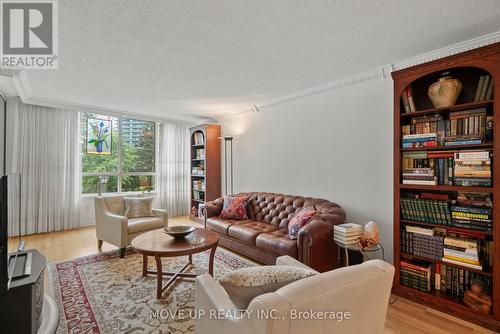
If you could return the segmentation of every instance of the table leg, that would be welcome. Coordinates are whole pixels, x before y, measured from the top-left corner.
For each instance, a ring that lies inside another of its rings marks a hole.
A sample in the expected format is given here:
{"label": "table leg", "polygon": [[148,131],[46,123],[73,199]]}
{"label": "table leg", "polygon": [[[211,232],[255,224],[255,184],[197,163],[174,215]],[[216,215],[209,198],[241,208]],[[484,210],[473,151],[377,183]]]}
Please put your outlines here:
{"label": "table leg", "polygon": [[209,263],[209,273],[212,277],[213,275],[213,270],[214,258],[217,246],[217,243],[211,250],[210,254]]}
{"label": "table leg", "polygon": [[142,275],[145,276],[147,275],[148,263],[148,257],[147,255],[143,255],[143,268]]}
{"label": "table leg", "polygon": [[162,267],[162,262],[160,257],[159,256],[155,256],[155,260],[157,269],[157,299],[161,299],[162,295],[162,284],[163,280]]}
{"label": "table leg", "polygon": [[349,265],[349,256],[347,248],[344,248],[345,252],[345,266],[348,267]]}
{"label": "table leg", "polygon": [[192,264],[192,255],[189,255],[189,264]]}

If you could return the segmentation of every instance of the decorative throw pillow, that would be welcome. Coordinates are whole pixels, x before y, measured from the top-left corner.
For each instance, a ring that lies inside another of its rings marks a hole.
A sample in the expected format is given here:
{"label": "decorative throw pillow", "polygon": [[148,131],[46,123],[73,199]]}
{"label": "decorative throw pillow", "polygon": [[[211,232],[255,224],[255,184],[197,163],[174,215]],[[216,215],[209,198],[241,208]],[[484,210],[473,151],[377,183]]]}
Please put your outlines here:
{"label": "decorative throw pillow", "polygon": [[153,217],[154,215],[152,209],[152,205],[153,197],[124,197],[125,211],[125,216],[128,218]]}
{"label": "decorative throw pillow", "polygon": [[288,226],[288,230],[290,239],[297,239],[298,234],[300,229],[308,223],[317,212],[313,206],[308,206],[310,207],[305,207],[297,211],[291,219]]}
{"label": "decorative throw pillow", "polygon": [[315,275],[315,272],[311,270],[289,266],[260,266],[258,267],[243,268],[231,272],[219,278],[218,282],[226,291],[229,297],[238,308],[245,310],[253,298],[266,293],[273,292],[288,284],[301,279]]}
{"label": "decorative throw pillow", "polygon": [[237,219],[241,220],[248,219],[247,212],[246,214],[246,209],[248,202],[249,197],[243,196],[225,196],[224,201],[223,208],[221,214],[221,218],[226,219]]}

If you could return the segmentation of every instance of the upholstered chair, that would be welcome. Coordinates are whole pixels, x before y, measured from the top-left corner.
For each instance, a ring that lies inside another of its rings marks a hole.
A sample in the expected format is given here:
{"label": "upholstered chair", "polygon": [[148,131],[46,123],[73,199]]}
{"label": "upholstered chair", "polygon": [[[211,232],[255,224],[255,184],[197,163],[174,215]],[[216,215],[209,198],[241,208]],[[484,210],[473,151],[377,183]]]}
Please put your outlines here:
{"label": "upholstered chair", "polygon": [[124,196],[119,195],[115,196],[96,196],[95,201],[96,235],[98,243],[98,248],[101,249],[104,241],[119,247],[120,257],[124,257],[126,247],[130,244],[132,239],[142,233],[156,229],[163,228],[168,226],[168,211],[160,209],[152,209],[154,217],[128,218],[124,216],[125,210]]}
{"label": "upholstered chair", "polygon": [[[394,273],[394,266],[380,260],[371,260],[359,265],[342,268],[318,274],[293,282],[271,293],[267,293],[256,297],[252,300],[243,314],[239,312],[224,289],[212,276],[205,274],[197,277],[195,283],[195,333],[200,334],[235,333],[242,334],[276,334],[301,333],[314,334],[319,333],[352,334],[379,334],[383,333]],[[311,269],[289,256],[282,256],[277,259],[276,265],[296,266]]]}

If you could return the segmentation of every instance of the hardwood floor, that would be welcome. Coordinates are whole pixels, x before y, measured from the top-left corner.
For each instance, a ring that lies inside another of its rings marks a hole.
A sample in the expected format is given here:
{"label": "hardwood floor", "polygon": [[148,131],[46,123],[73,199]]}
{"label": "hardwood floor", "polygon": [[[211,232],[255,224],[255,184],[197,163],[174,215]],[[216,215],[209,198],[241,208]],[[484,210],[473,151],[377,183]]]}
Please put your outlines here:
{"label": "hardwood floor", "polygon": [[[495,333],[473,324],[398,297],[398,299],[395,304],[389,306],[385,327],[385,333],[390,334],[396,333],[413,334],[421,333],[436,334],[448,334]],[[55,232],[33,235],[22,237],[26,242],[27,249],[35,248],[44,254],[50,262],[61,261],[83,256],[92,255],[98,253],[97,244],[95,236],[95,227],[91,226],[69,231]],[[173,225],[184,224],[189,224],[198,225],[185,217],[169,218],[169,223]],[[101,251],[107,251],[116,250],[117,248],[105,242]],[[9,241],[9,249],[14,250],[17,245],[17,238],[11,238]],[[46,276],[46,285],[48,280]]]}

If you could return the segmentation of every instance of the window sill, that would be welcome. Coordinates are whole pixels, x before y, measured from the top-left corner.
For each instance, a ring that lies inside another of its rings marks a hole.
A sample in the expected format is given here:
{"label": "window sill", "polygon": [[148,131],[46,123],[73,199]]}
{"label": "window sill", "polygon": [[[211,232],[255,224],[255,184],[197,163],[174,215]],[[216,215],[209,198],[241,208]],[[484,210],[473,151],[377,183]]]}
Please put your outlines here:
{"label": "window sill", "polygon": [[[139,192],[125,192],[117,193],[119,192],[111,193],[105,193],[102,195],[103,197],[112,196],[117,196],[136,195],[145,195],[143,196],[151,195],[156,196],[158,193],[154,191],[152,192],[145,192],[147,193]],[[81,194],[82,198],[94,198],[98,196],[98,194],[96,193],[88,193],[86,194]]]}

